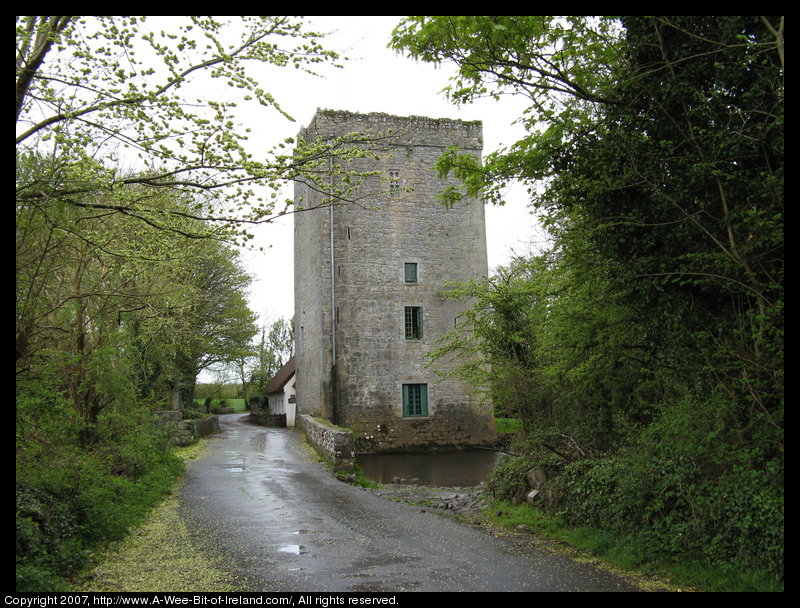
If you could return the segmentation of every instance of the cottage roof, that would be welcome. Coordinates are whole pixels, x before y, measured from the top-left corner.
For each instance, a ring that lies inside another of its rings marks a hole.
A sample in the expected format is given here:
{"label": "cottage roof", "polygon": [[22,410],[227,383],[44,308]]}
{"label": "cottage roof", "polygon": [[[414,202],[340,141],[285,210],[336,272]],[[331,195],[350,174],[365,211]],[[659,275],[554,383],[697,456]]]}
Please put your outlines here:
{"label": "cottage roof", "polygon": [[293,355],[276,374],[264,390],[265,394],[280,392],[282,392],[284,387],[290,379],[294,376],[295,370],[295,359]]}

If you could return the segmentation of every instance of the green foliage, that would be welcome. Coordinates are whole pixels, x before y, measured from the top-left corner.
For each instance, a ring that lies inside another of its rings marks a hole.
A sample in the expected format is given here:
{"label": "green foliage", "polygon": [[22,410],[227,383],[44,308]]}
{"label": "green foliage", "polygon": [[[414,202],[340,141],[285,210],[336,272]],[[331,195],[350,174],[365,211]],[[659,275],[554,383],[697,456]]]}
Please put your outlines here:
{"label": "green foliage", "polygon": [[461,319],[459,327],[442,341],[432,358],[456,357],[459,363],[456,373],[477,387],[487,386],[497,414],[517,416],[528,433],[566,434],[583,446],[604,450],[619,441],[628,427],[641,424],[648,419],[646,402],[661,397],[666,387],[655,388],[656,362],[639,337],[644,330],[635,316],[609,288],[606,277],[581,266],[586,257],[575,255],[545,255],[515,262],[484,283],[474,283],[447,291],[446,297],[472,300],[474,308]]}
{"label": "green foliage", "polygon": [[[422,61],[455,64],[457,71],[445,93],[455,104],[465,104],[482,97],[515,94],[530,100],[531,106],[519,120],[528,130],[528,136],[506,149],[490,154],[481,168],[474,159],[453,149],[437,162],[440,173],[452,172],[463,179],[467,195],[473,195],[479,191],[489,200],[502,204],[505,182],[510,178],[542,179],[550,174],[552,158],[569,143],[573,133],[589,128],[595,118],[595,104],[607,100],[607,91],[617,76],[615,69],[620,62],[621,30],[618,21],[609,17],[563,16],[411,16],[404,19],[393,32],[392,47]],[[447,191],[445,199],[448,203],[459,199],[462,193]]]}
{"label": "green foliage", "polygon": [[[236,412],[245,411],[246,403],[244,399],[238,398],[216,399],[207,398],[207,399],[203,401],[203,409],[209,408],[209,411],[226,407],[232,407]],[[199,405],[201,400],[196,399],[195,403]]]}
{"label": "green foliage", "polygon": [[503,455],[492,472],[487,483],[488,492],[495,500],[516,503],[523,499],[530,490],[530,486],[525,475],[534,468],[540,468],[548,478],[556,476],[562,465],[553,455],[539,454],[537,455]]}
{"label": "green foliage", "polygon": [[352,472],[344,471],[340,471],[335,474],[338,480],[350,483],[355,486],[365,488],[376,489],[381,487],[379,484],[368,479],[364,474],[362,468],[355,464]]}
{"label": "green foliage", "polygon": [[256,347],[250,377],[250,382],[256,390],[257,394],[262,394],[266,387],[291,356],[294,350],[294,323],[293,319],[278,318],[273,321],[265,323],[261,329],[260,339]]}
{"label": "green foliage", "polygon": [[[60,579],[84,564],[88,550],[100,543],[121,538],[163,494],[181,470],[151,412],[170,403],[172,394],[183,382],[192,387],[198,368],[205,361],[235,356],[256,331],[242,293],[248,280],[238,267],[235,255],[219,242],[175,241],[175,237],[154,226],[126,224],[122,216],[89,210],[52,200],[39,204],[17,204],[17,347],[16,358],[17,540],[18,590],[59,589]],[[47,162],[31,156],[18,165],[18,180]],[[163,196],[152,204],[177,210],[182,204]],[[213,305],[205,305],[203,290],[211,287],[220,297]],[[138,194],[121,188],[115,195],[120,201]],[[214,271],[225,275],[225,281],[210,281]]]}
{"label": "green foliage", "polygon": [[[179,469],[152,412],[191,402],[196,377],[201,370],[250,356],[250,342],[257,330],[245,296],[250,281],[232,244],[250,240],[246,228],[288,212],[288,206],[277,202],[278,187],[293,179],[312,178],[318,163],[328,164],[331,153],[346,160],[354,138],[323,142],[281,142],[271,151],[249,149],[248,130],[235,124],[236,100],[223,94],[210,101],[203,92],[220,83],[241,94],[239,101],[285,113],[251,70],[290,67],[308,70],[336,59],[296,17],[243,17],[224,22],[204,17],[71,17],[23,16],[16,19],[16,352],[17,564],[18,590],[52,590],[82,563],[93,545],[120,537],[164,491]],[[350,173],[344,189],[358,187],[358,177]]]}
{"label": "green foliage", "polygon": [[531,508],[526,504],[515,504],[503,499],[493,502],[486,515],[495,523],[509,529],[517,529],[521,526],[535,532],[539,535],[564,541],[568,539],[569,531],[558,516],[554,516]]}
{"label": "green foliage", "polygon": [[518,432],[521,428],[521,424],[519,420],[514,418],[496,418],[495,421],[498,434],[510,434]]}
{"label": "green foliage", "polygon": [[17,487],[16,496],[16,541],[17,591],[40,591],[50,589],[59,590],[58,573],[74,571],[85,564],[88,556],[78,535],[78,523],[68,504],[63,504],[54,496],[26,488]]}
{"label": "green foliage", "polygon": [[724,569],[739,569],[751,575],[769,573],[775,581],[781,580],[783,569],[783,491],[759,472],[738,467],[713,479],[703,475],[696,462],[691,464],[675,459],[656,460],[646,453],[630,450],[612,458],[583,460],[569,464],[556,482],[553,495],[559,498],[549,508],[565,517],[567,525],[587,526],[606,531],[636,547],[637,553],[648,562],[669,564],[678,557]]}
{"label": "green foliage", "polygon": [[[63,589],[65,579],[85,565],[92,549],[105,542],[121,539],[170,489],[175,479],[182,471],[182,464],[168,452],[166,439],[150,415],[147,421],[131,411],[105,412],[98,425],[95,444],[89,449],[77,445],[77,433],[72,436],[42,429],[35,437],[29,432],[20,433],[17,443],[25,448],[18,450],[16,484],[16,541],[17,591],[45,591]],[[30,398],[18,404],[18,413],[29,425],[37,412],[31,411]],[[52,419],[58,410],[52,410],[46,414]]]}
{"label": "green foliage", "polygon": [[213,383],[205,384],[201,383],[196,385],[195,390],[195,400],[203,400],[204,404],[210,405],[214,400],[225,399],[229,400],[239,398],[241,391],[241,386],[237,384],[227,384]]}
{"label": "green foliage", "polygon": [[525,474],[537,464],[535,459],[527,457],[519,457],[503,456],[493,470],[487,483],[487,488],[491,496],[496,499],[511,502],[520,494],[529,490]]}
{"label": "green foliage", "polygon": [[[454,61],[458,71],[448,94],[459,103],[484,94],[522,93],[531,99],[525,139],[485,159],[484,167],[452,150],[441,158],[439,171],[463,176],[470,192],[482,188],[495,203],[508,180],[524,180],[552,238],[551,250],[513,263],[487,282],[458,287],[450,296],[473,300],[473,310],[434,356],[460,356],[459,376],[488,389],[500,414],[520,416],[530,454],[547,453],[561,460],[544,502],[572,526],[593,528],[596,540],[607,534],[634,544],[644,559],[687,561],[783,584],[784,246],[784,119],[783,18],[735,16],[557,18],[555,17],[410,17],[397,28],[393,44],[426,61]],[[499,496],[516,496],[521,484],[511,461],[499,470],[492,490]]]}
{"label": "green foliage", "polygon": [[[73,193],[134,183],[150,188],[202,193],[191,213],[194,217],[262,220],[276,213],[277,184],[315,160],[318,147],[296,157],[284,150],[289,142],[277,144],[272,151],[255,153],[247,138],[253,128],[236,124],[238,105],[260,108],[291,120],[275,98],[262,87],[264,69],[298,68],[312,73],[316,67],[336,61],[336,54],[322,47],[319,34],[307,31],[302,20],[292,17],[240,17],[221,21],[203,17],[27,17],[17,17],[16,96],[17,146],[29,149],[50,147],[63,165],[90,167],[92,158],[104,158],[110,164],[104,168],[94,165],[79,183],[40,182],[31,196]],[[112,205],[105,208],[145,221],[170,221],[169,215],[152,216],[144,199],[129,205]],[[138,176],[124,176],[111,169],[118,163],[128,164],[132,158],[145,168]],[[221,86],[237,94],[209,99],[202,91]],[[53,78],[58,78],[59,87],[52,87]],[[263,189],[274,194],[264,198]]]}

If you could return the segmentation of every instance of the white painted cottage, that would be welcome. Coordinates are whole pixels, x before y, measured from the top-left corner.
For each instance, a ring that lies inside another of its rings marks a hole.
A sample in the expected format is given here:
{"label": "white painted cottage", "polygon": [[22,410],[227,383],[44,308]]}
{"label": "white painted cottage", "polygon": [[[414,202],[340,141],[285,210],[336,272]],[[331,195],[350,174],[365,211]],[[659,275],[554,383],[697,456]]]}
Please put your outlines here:
{"label": "white painted cottage", "polygon": [[270,414],[286,414],[286,426],[295,426],[296,405],[295,386],[295,358],[291,357],[283,367],[278,372],[265,389],[264,394],[267,400],[268,410]]}

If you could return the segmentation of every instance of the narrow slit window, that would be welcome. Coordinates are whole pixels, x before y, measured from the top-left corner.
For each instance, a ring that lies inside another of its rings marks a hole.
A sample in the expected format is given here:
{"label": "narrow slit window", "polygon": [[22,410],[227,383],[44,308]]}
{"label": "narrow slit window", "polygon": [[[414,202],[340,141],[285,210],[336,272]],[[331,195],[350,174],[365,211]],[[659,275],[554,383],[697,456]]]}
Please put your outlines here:
{"label": "narrow slit window", "polygon": [[422,307],[408,306],[405,309],[405,338],[412,340],[422,338]]}
{"label": "narrow slit window", "polygon": [[400,190],[400,172],[396,170],[389,170],[389,195],[395,195],[399,194]]}

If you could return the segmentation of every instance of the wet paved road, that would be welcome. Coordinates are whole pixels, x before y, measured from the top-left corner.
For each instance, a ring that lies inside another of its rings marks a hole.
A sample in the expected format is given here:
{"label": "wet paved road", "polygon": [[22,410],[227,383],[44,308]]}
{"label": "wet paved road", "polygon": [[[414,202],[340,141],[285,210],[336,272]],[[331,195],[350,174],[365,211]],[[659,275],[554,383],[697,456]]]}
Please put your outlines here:
{"label": "wet paved road", "polygon": [[298,592],[503,591],[623,591],[636,590],[620,579],[559,556],[519,546],[421,508],[389,500],[337,480],[306,451],[299,432],[289,429],[271,429],[247,425],[245,415],[220,416],[222,432],[210,439],[203,457],[190,465],[181,495],[181,512],[191,529],[207,539],[245,581],[244,591]]}

